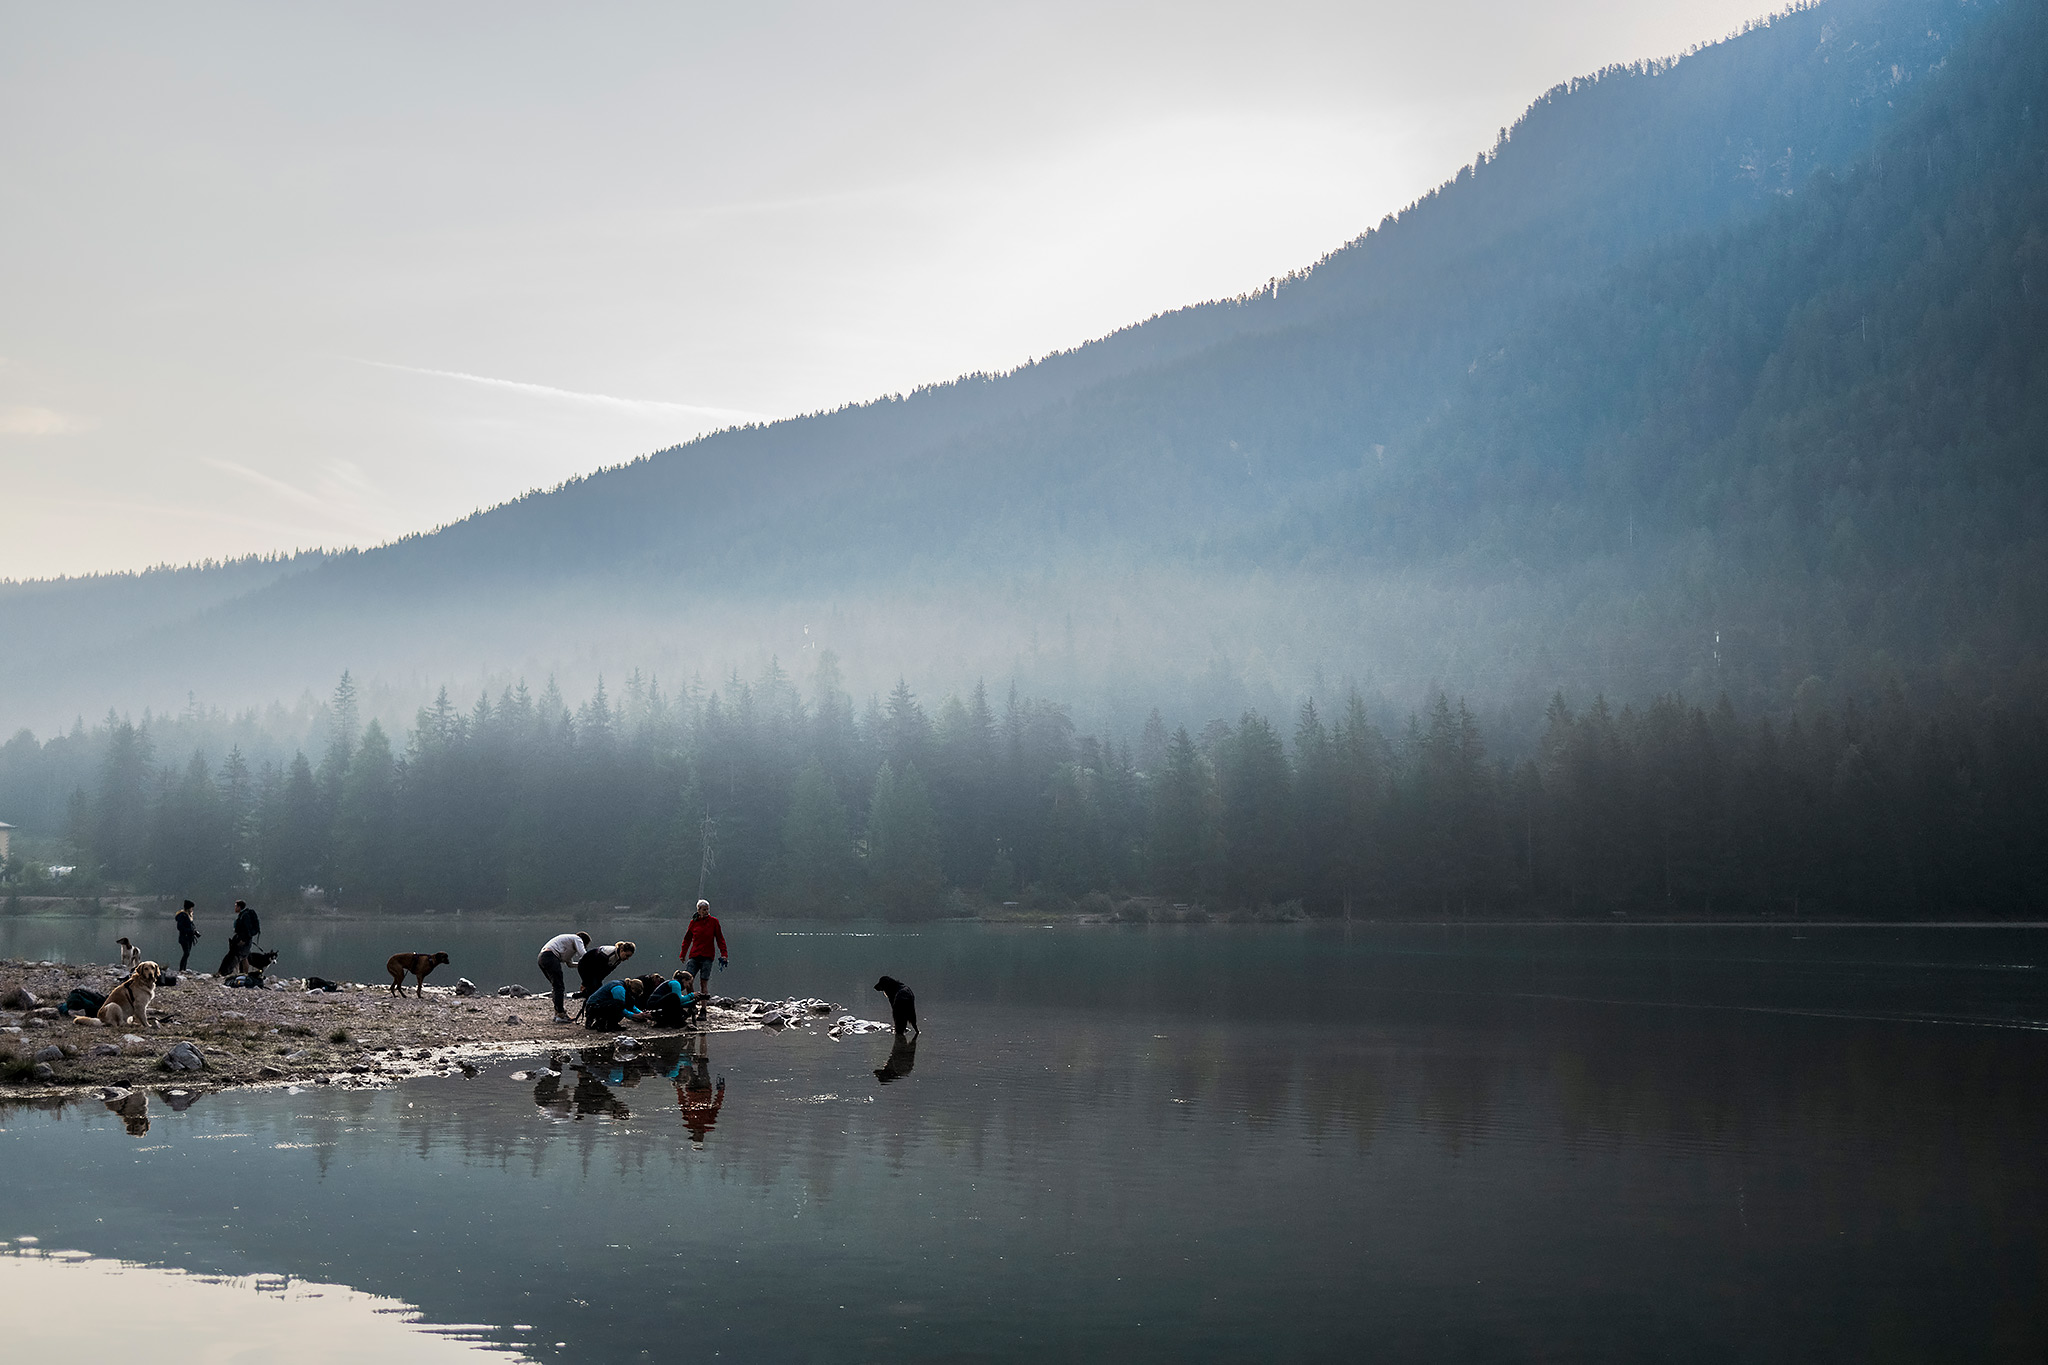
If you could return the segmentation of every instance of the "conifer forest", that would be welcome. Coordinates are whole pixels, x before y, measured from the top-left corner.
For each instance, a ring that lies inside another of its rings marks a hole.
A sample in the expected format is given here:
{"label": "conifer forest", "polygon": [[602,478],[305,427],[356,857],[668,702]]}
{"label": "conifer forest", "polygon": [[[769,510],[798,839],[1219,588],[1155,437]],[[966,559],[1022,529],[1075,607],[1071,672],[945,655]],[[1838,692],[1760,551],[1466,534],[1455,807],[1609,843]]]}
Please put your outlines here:
{"label": "conifer forest", "polygon": [[856,708],[827,653],[806,688],[782,670],[672,697],[636,673],[617,697],[600,688],[572,706],[552,683],[536,694],[522,684],[459,709],[444,692],[401,734],[359,719],[354,682],[346,676],[319,716],[325,747],[284,751],[254,715],[108,719],[41,743],[24,731],[0,749],[0,798],[46,813],[55,835],[26,841],[5,866],[11,896],[115,891],[393,910],[686,905],[702,893],[727,909],[777,916],[925,918],[1014,906],[1148,918],[1189,910],[1272,917],[1463,918],[1486,916],[2001,917],[2022,913],[2048,890],[2047,720],[2038,712],[1983,705],[1910,706],[1898,692],[1835,707],[1811,698],[1779,721],[1669,696],[1638,705],[1552,703],[1527,753],[1497,752],[1470,707],[1440,693],[1411,715],[1376,715],[1357,694],[1305,701],[1294,716],[1243,715],[1169,729],[1156,713],[1128,739],[1082,734],[1059,702],[975,689],[928,704],[903,685]]}

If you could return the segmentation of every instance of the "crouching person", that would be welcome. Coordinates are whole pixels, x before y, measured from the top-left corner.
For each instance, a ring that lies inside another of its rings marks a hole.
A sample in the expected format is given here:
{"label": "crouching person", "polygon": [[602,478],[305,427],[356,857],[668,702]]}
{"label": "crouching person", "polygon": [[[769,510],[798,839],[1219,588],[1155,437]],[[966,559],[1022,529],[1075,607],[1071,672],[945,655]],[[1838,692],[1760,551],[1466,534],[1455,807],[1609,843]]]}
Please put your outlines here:
{"label": "crouching person", "polygon": [[651,991],[642,1007],[650,1021],[659,1027],[676,1028],[688,1026],[704,997],[692,988],[693,978],[688,971],[678,971],[672,979],[663,981]]}
{"label": "crouching person", "polygon": [[639,1012],[634,1003],[635,995],[631,987],[639,983],[623,981],[601,985],[585,997],[582,1016],[587,1030],[614,1031],[622,1027],[626,1019],[637,1016]]}
{"label": "crouching person", "polygon": [[586,997],[584,1008],[584,1020],[586,1028],[598,1030],[616,1030],[629,1020],[646,1019],[645,1007],[652,993],[665,983],[659,976],[650,975],[646,977],[628,978],[602,985]]}
{"label": "crouching person", "polygon": [[550,985],[554,1010],[554,1023],[562,1024],[570,1022],[565,1006],[566,985],[563,970],[563,966],[578,966],[584,958],[592,938],[586,931],[560,934],[547,942],[537,957],[537,965]]}

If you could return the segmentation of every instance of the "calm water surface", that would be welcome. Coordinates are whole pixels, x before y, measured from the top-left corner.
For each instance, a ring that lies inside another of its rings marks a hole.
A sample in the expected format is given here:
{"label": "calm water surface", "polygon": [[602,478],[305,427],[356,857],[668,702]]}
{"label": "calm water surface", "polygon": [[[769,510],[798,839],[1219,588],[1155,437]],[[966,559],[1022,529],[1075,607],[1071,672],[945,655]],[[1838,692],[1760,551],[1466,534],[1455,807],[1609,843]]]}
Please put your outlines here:
{"label": "calm water surface", "polygon": [[[95,1104],[0,1110],[0,1239],[98,1259],[0,1258],[0,1286],[135,1279],[138,1292],[176,1272],[255,1287],[308,1282],[412,1306],[438,1350],[487,1342],[543,1360],[638,1360],[684,1352],[742,1360],[1198,1358],[1693,1360],[2040,1359],[2048,1340],[2041,1139],[2048,1134],[2048,933],[2029,930],[1539,928],[816,928],[733,924],[733,993],[827,995],[873,1018],[883,970],[913,982],[927,1033],[911,1057],[882,1036],[723,1034],[625,1066],[591,1051],[557,1081],[511,1080],[520,1062],[376,1093],[209,1094],[179,1113],[155,1099],[145,1129]],[[282,970],[366,978],[394,948],[443,949],[480,985],[525,980],[546,925],[270,924]],[[0,919],[0,956],[82,956],[116,921]],[[592,925],[674,954],[675,924]],[[153,1356],[197,1360],[201,1337],[159,1333]]]}

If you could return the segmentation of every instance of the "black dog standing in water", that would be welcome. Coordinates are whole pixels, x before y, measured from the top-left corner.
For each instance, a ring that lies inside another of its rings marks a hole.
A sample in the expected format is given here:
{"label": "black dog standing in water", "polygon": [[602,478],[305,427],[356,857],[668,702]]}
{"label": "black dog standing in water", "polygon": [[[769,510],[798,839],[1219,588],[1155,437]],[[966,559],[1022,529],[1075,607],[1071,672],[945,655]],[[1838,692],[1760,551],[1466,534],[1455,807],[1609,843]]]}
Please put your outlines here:
{"label": "black dog standing in water", "polygon": [[919,1031],[913,992],[906,984],[884,975],[873,988],[885,994],[890,1002],[895,1032],[900,1035],[908,1028],[914,1037]]}

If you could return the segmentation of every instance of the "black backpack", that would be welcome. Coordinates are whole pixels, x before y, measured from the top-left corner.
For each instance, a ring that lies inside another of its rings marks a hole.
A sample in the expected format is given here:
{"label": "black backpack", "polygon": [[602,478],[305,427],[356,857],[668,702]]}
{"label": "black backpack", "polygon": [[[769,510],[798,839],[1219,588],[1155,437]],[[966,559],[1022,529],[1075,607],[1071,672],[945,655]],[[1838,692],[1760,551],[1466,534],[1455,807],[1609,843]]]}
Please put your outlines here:
{"label": "black backpack", "polygon": [[102,994],[83,987],[78,987],[71,990],[62,1008],[62,1013],[89,1016],[96,1016],[99,1009],[104,1005],[106,997]]}

